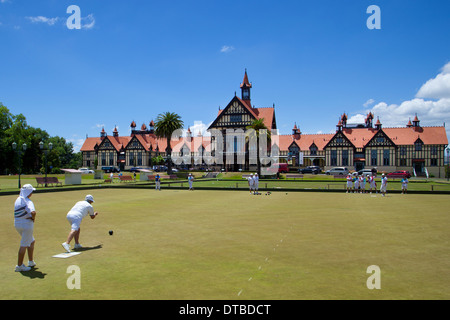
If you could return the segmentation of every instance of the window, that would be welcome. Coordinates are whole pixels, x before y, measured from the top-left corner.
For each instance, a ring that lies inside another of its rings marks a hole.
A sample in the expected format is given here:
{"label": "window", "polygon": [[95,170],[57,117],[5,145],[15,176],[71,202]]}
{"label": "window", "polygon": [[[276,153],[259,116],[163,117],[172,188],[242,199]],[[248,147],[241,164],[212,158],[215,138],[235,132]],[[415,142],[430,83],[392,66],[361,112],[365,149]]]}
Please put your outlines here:
{"label": "window", "polygon": [[384,143],[385,142],[385,138],[381,136],[382,137],[377,137],[376,140],[377,143]]}
{"label": "window", "polygon": [[430,166],[437,166],[437,159],[430,159]]}
{"label": "window", "polygon": [[343,138],[339,136],[340,137],[336,137],[336,140],[335,140],[337,144],[342,144],[343,142]]}
{"label": "window", "polygon": [[415,141],[415,151],[422,151],[422,147],[423,143],[421,141],[417,141],[416,143]]}
{"label": "window", "polygon": [[407,148],[405,147],[401,147],[400,150],[400,155],[402,156],[406,156],[407,150]]}
{"label": "window", "polygon": [[431,155],[437,155],[438,151],[438,148],[436,146],[432,146],[431,145],[430,150]]}
{"label": "window", "polygon": [[406,166],[406,159],[400,159],[400,166]]}
{"label": "window", "polygon": [[348,150],[343,150],[342,153],[342,164],[343,166],[347,166],[348,164]]}
{"label": "window", "polygon": [[385,166],[389,166],[390,164],[390,151],[388,150],[384,150],[383,153],[383,165]]}
{"label": "window", "polygon": [[371,164],[372,166],[376,166],[377,164],[377,152],[376,150],[372,150],[371,153]]}
{"label": "window", "polygon": [[236,115],[230,115],[230,122],[241,122],[242,120],[242,115],[238,114]]}
{"label": "window", "polygon": [[317,150],[318,150],[317,146],[313,145],[310,147],[310,155],[317,155]]}
{"label": "window", "polygon": [[337,150],[331,150],[331,166],[336,166],[337,164]]}
{"label": "window", "polygon": [[141,166],[142,164],[142,154],[140,151],[138,154],[138,166]]}
{"label": "window", "polygon": [[114,155],[115,154],[111,153],[109,155],[109,164],[110,166],[114,165]]}
{"label": "window", "polygon": [[102,164],[103,166],[106,165],[106,153],[102,153]]}

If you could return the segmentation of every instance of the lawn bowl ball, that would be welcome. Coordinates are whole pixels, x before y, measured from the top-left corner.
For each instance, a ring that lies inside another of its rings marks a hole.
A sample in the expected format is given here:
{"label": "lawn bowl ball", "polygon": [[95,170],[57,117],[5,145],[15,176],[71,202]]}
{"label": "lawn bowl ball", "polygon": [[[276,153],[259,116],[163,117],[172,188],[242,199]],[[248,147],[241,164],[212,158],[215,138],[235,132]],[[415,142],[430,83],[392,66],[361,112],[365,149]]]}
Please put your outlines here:
{"label": "lawn bowl ball", "polygon": [[111,229],[109,232],[109,235],[113,235],[113,231]]}

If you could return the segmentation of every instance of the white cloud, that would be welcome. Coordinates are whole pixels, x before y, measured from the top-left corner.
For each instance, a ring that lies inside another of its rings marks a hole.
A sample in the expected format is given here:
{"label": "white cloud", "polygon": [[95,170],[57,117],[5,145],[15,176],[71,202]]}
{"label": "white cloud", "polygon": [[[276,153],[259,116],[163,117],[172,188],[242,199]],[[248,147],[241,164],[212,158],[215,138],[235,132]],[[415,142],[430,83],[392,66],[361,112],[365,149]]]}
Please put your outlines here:
{"label": "white cloud", "polygon": [[197,136],[200,132],[202,136],[210,136],[210,133],[206,131],[212,123],[211,121],[209,124],[205,124],[201,121],[194,121],[194,125],[189,127],[190,130],[192,134],[192,136]]}
{"label": "white cloud", "polygon": [[73,145],[73,150],[75,153],[79,152],[85,141],[85,139],[75,138],[71,138],[73,139],[67,139],[67,141],[72,143]]}
{"label": "white cloud", "polygon": [[222,47],[220,51],[222,53],[228,53],[234,50],[235,48],[233,46],[229,46],[226,45],[222,46]]}
{"label": "white cloud", "polygon": [[450,136],[450,63],[447,63],[436,77],[427,81],[420,89],[413,99],[404,101],[399,104],[390,104],[386,102],[380,102],[365,110],[365,114],[358,114],[354,115],[348,119],[348,123],[363,123],[369,111],[373,113],[375,117],[375,122],[378,116],[383,127],[403,127],[407,124],[409,119],[413,119],[417,113],[421,126],[441,126],[445,123],[447,130],[447,135]]}
{"label": "white cloud", "polygon": [[347,121],[348,124],[358,124],[363,123],[365,122],[366,116],[361,114],[357,114],[355,115],[350,117]]}
{"label": "white cloud", "polygon": [[[58,17],[50,18],[43,16],[36,16],[34,17],[26,17],[26,20],[27,19],[33,23],[42,23],[46,24],[50,26],[53,26],[57,24],[57,22],[65,22],[60,24],[66,26],[66,20],[67,18],[62,17]],[[96,21],[93,14],[89,14],[89,15],[85,17],[81,17],[81,28],[87,30],[88,30],[92,29],[95,25]]]}
{"label": "white cloud", "polygon": [[87,17],[83,17],[81,18],[82,22],[82,24],[84,20],[86,22],[83,24],[81,25],[82,29],[87,29],[87,30],[91,29],[95,26],[95,22],[96,22],[94,17],[93,14],[89,14]]}
{"label": "white cloud", "polygon": [[368,106],[373,104],[375,101],[374,99],[370,99],[366,101],[363,105],[364,107],[368,107]]}
{"label": "white cloud", "polygon": [[434,78],[427,81],[420,89],[416,95],[417,98],[424,98],[435,99],[450,98],[450,63],[448,63],[441,69],[441,73]]}
{"label": "white cloud", "polygon": [[38,16],[34,17],[25,17],[33,23],[44,23],[49,25],[52,26],[56,24],[60,18],[57,17],[53,18],[49,18],[42,16]]}

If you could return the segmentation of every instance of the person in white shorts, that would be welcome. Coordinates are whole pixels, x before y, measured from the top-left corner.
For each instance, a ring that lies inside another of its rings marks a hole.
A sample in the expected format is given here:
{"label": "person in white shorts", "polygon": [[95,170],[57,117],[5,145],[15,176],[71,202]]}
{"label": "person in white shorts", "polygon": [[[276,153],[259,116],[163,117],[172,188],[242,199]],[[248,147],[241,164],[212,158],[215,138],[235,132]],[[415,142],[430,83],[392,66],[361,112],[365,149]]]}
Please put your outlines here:
{"label": "person in white shorts", "polygon": [[346,180],[346,189],[347,189],[346,193],[347,193],[351,192],[353,187],[353,183],[351,174],[348,174]]}
{"label": "person in white shorts", "polygon": [[62,243],[63,248],[68,252],[70,252],[70,243],[73,238],[75,239],[74,249],[78,249],[83,248],[79,242],[80,230],[81,232],[80,226],[82,219],[88,215],[93,219],[98,215],[98,212],[94,212],[92,204],[94,200],[92,195],[87,195],[84,201],[80,201],[75,204],[73,208],[69,211],[67,215],[67,219],[71,226],[71,230],[69,234],[66,242]]}
{"label": "person in white shorts", "polygon": [[252,194],[252,191],[254,187],[253,184],[254,186],[253,174],[249,174],[251,175],[247,178],[248,181],[250,194]]}
{"label": "person in white shorts", "polygon": [[[30,271],[32,267],[37,266],[33,259],[35,242],[33,234],[34,228],[34,223],[36,216],[36,212],[34,204],[30,199],[35,188],[31,184],[26,184],[21,188],[19,197],[16,199],[14,207],[14,227],[21,236],[20,247],[18,253],[18,262],[15,268],[15,272],[23,272]],[[27,251],[29,261],[27,267],[23,263],[24,258]]]}
{"label": "person in white shorts", "polygon": [[401,181],[402,185],[402,194],[406,194],[407,193],[408,183],[409,182],[406,176],[404,177],[403,177]]}
{"label": "person in white shorts", "polygon": [[383,175],[382,173],[381,184],[380,193],[382,193],[382,196],[385,196],[387,187],[387,178],[384,173]]}
{"label": "person in white shorts", "polygon": [[254,194],[258,194],[259,184],[259,177],[257,173],[255,173],[253,177],[253,184],[254,190]]}

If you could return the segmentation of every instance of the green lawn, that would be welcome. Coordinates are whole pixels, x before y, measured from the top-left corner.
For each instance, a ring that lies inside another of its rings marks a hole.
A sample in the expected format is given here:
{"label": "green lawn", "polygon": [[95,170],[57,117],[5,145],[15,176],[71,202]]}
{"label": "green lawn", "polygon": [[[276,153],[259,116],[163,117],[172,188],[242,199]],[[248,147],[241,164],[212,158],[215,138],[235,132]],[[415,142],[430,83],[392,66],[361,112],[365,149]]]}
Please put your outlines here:
{"label": "green lawn", "polygon": [[[390,194],[386,197],[369,194],[274,192],[270,195],[251,195],[247,192],[204,191],[136,189],[99,189],[90,191],[76,191],[35,194],[32,199],[38,212],[35,228],[37,269],[29,273],[14,273],[19,237],[13,226],[12,211],[15,196],[2,196],[0,204],[0,271],[2,275],[0,299],[225,299],[286,299],[450,299],[450,250],[450,216],[448,212],[449,195],[412,195]],[[74,203],[89,192],[93,194],[96,201],[94,206],[101,214],[94,220],[87,219],[82,222],[81,243],[88,248],[81,255],[66,259],[56,259],[51,256],[63,252],[61,245],[70,229],[65,215]],[[370,265],[379,265],[381,272],[381,290],[369,290],[365,284],[369,275],[365,272]],[[67,267],[75,264],[81,269],[81,290],[69,290],[65,284],[68,278]],[[115,231],[113,237],[108,234],[109,230]]]}

